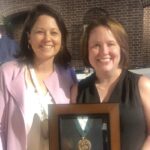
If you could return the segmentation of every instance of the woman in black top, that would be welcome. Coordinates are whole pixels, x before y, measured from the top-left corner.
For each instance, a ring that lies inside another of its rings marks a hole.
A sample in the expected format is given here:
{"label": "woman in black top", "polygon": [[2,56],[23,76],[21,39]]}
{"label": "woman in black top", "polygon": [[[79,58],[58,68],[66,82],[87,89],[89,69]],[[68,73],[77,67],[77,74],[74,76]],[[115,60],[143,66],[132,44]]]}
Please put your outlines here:
{"label": "woman in black top", "polygon": [[128,41],[127,34],[123,26],[119,22],[112,18],[108,17],[102,17],[95,20],[88,25],[83,34],[81,41],[81,50],[84,62],[86,66],[90,66],[94,69],[94,73],[89,77],[83,80],[79,83],[78,92],[77,103],[120,103],[120,118],[121,146],[121,150],[150,150],[150,135],[149,137],[150,129],[150,81],[147,77],[135,74],[127,70],[128,64]]}

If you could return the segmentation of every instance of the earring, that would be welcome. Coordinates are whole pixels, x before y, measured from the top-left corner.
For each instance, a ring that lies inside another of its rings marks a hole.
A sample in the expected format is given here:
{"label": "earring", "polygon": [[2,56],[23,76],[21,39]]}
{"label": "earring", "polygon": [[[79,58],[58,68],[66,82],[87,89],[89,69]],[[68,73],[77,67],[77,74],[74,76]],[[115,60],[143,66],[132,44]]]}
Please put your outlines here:
{"label": "earring", "polygon": [[28,49],[30,49],[30,44],[28,42]]}

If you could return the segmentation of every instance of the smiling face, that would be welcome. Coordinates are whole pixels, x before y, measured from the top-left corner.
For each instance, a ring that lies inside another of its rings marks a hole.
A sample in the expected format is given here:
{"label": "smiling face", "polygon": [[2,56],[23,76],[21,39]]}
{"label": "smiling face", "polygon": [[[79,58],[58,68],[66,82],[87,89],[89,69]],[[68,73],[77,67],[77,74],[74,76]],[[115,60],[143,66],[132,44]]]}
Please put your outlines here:
{"label": "smiling face", "polygon": [[61,33],[57,24],[54,18],[50,16],[46,15],[43,15],[39,16],[32,29],[28,36],[28,41],[34,52],[34,61],[40,60],[41,61],[47,60],[49,59],[53,61],[56,55],[60,50],[61,46]]}
{"label": "smiling face", "polygon": [[107,28],[103,26],[99,26],[95,28],[90,32],[88,43],[89,61],[91,65],[96,71],[97,72],[107,72],[114,71],[114,70],[119,68],[120,56],[120,47],[114,36],[111,31]]}

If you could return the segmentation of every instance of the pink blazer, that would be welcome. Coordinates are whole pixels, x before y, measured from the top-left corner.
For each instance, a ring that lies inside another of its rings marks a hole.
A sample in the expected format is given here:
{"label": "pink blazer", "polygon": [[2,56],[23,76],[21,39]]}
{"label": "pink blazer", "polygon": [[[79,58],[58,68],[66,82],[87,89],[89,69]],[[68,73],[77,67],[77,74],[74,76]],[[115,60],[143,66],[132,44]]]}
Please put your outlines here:
{"label": "pink blazer", "polygon": [[[25,68],[23,64],[18,64],[18,62],[16,61],[12,61],[2,65],[0,68],[0,150],[26,150],[26,132],[25,128],[24,111],[24,97],[25,85],[24,72],[24,68]],[[68,104],[70,101],[70,90],[74,82],[69,69],[66,70],[62,68],[58,67],[57,66],[55,72],[44,81],[56,104]]]}

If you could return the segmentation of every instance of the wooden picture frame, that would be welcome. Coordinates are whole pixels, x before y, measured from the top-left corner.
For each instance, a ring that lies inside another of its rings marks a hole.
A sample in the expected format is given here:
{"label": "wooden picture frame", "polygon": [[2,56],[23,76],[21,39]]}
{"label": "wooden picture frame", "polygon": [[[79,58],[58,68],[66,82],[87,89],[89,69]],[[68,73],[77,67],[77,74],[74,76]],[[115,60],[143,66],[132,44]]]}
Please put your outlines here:
{"label": "wooden picture frame", "polygon": [[[50,150],[75,150],[79,149],[78,146],[80,146],[79,141],[80,141],[77,137],[77,132],[82,130],[77,130],[75,132],[76,127],[79,129],[79,126],[73,121],[77,122],[77,118],[82,117],[88,117],[88,121],[92,123],[91,128],[89,125],[87,132],[89,132],[89,137],[88,141],[89,141],[92,147],[91,150],[120,150],[120,130],[119,109],[119,104],[115,103],[108,104],[104,103],[102,104],[60,104],[54,105],[56,104],[49,105],[49,144]],[[104,145],[97,145],[98,143],[102,143]],[[76,144],[76,146],[70,147],[74,144]],[[68,148],[63,148],[66,146]],[[90,140],[90,136],[92,137]],[[93,147],[96,146],[96,148]],[[95,123],[96,125],[93,124]],[[83,132],[78,132],[81,133]],[[99,148],[102,147],[104,148]]]}

